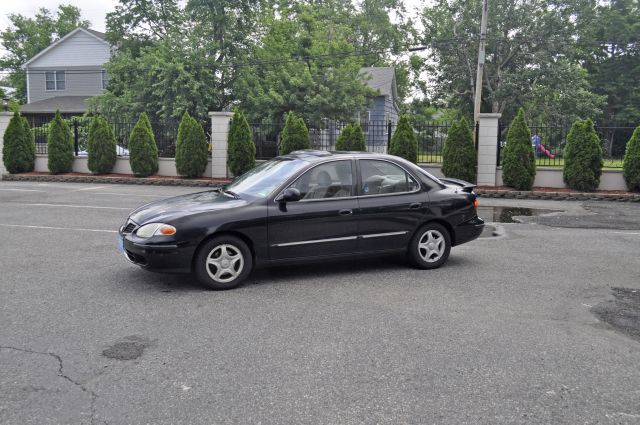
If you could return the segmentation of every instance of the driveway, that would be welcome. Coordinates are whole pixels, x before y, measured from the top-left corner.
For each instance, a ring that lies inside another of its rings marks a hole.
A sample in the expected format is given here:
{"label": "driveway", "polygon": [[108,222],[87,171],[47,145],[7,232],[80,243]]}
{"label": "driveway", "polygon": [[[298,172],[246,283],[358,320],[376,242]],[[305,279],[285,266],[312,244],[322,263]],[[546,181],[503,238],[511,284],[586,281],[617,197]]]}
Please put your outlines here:
{"label": "driveway", "polygon": [[[257,270],[240,289],[222,292],[205,291],[191,276],[150,274],[126,262],[116,250],[116,230],[134,207],[149,201],[198,189],[172,187],[0,182],[0,422],[10,424],[225,424],[270,424],[471,423],[640,424],[640,339],[622,328],[633,322],[613,323],[603,312],[622,302],[633,315],[635,290],[640,290],[640,230],[627,223],[640,216],[640,205],[597,203],[597,209],[574,202],[481,200],[481,204],[548,208],[565,211],[563,222],[545,222],[546,217],[530,218],[526,224],[500,224],[498,237],[482,239],[453,249],[448,263],[441,270],[421,271],[409,267],[399,258]],[[571,225],[597,214],[609,217],[592,225]],[[608,226],[625,210],[624,225]]]}

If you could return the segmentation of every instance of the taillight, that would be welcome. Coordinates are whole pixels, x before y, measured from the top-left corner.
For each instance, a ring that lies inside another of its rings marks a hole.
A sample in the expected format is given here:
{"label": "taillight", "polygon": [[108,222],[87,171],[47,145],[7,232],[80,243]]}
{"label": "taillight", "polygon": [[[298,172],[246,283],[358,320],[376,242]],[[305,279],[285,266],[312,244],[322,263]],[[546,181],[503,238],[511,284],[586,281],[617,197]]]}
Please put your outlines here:
{"label": "taillight", "polygon": [[477,198],[473,200],[473,205],[474,209],[477,209],[479,204]]}

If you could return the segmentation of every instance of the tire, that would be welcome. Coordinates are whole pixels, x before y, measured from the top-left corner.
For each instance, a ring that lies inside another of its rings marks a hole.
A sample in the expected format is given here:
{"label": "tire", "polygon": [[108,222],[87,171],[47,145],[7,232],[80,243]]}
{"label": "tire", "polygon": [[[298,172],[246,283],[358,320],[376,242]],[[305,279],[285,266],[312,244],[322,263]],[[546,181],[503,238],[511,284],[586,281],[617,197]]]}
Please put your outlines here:
{"label": "tire", "polygon": [[408,252],[409,259],[414,266],[423,269],[434,269],[439,267],[447,261],[451,248],[451,237],[447,229],[443,226],[437,223],[428,223],[420,228],[415,234],[409,245]]}
{"label": "tire", "polygon": [[221,235],[210,240],[200,247],[196,255],[194,265],[194,272],[199,281],[206,286],[215,290],[223,290],[235,288],[241,284],[248,276],[251,272],[253,267],[253,260],[251,252],[245,242],[238,238],[230,235]]}

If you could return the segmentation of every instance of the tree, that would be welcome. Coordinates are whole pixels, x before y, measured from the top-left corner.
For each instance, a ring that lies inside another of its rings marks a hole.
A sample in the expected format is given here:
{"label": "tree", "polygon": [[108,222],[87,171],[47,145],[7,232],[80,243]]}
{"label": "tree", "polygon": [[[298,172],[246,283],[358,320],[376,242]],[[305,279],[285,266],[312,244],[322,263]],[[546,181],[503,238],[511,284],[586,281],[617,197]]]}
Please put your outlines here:
{"label": "tree", "polygon": [[[576,14],[582,10],[578,6],[586,0],[562,0],[551,3],[547,0],[514,1],[510,0],[492,0],[490,6],[483,88],[483,110],[501,114],[504,120],[511,120],[516,115],[516,105],[526,105],[534,114],[533,118],[543,119],[551,117],[569,118],[579,116],[595,116],[600,114],[603,98],[592,93],[587,78],[575,56],[579,51],[575,41],[579,32],[579,23]],[[425,7],[421,17],[424,29],[423,43],[430,46],[429,61],[424,61],[419,70],[430,72],[434,80],[427,93],[432,98],[460,108],[463,113],[472,113],[473,107],[480,22],[482,2],[474,0],[436,0],[433,6]]]}
{"label": "tree", "polygon": [[13,174],[32,171],[35,163],[35,145],[34,136],[25,118],[20,116],[19,112],[15,112],[5,131],[3,138],[3,162],[8,172]]}
{"label": "tree", "polygon": [[89,129],[87,146],[88,154],[88,168],[94,174],[102,174],[111,172],[116,162],[116,142],[113,130],[104,118],[98,116],[94,116],[90,124]]}
{"label": "tree", "polygon": [[603,154],[600,140],[596,132],[592,121],[589,119],[582,121],[576,121],[573,125],[567,137],[567,141],[563,156],[565,161],[563,172],[563,177],[566,184],[572,189],[584,191],[593,191],[598,188],[602,172],[603,160]]}
{"label": "tree", "polygon": [[366,147],[364,133],[359,123],[355,122],[356,123],[347,124],[340,134],[336,142],[336,150],[341,151],[366,151]]}
{"label": "tree", "polygon": [[388,152],[389,154],[401,157],[413,163],[417,163],[418,155],[417,138],[409,120],[408,116],[404,115],[400,117],[400,118],[391,140]]}
{"label": "tree", "polygon": [[477,157],[471,130],[467,121],[464,117],[458,121],[454,121],[449,130],[445,141],[442,158],[442,171],[445,176],[464,180],[470,182],[474,182],[476,178],[477,162]]}
{"label": "tree", "polygon": [[25,62],[47,47],[52,43],[78,27],[88,28],[91,22],[81,19],[80,9],[71,5],[59,5],[56,11],[43,8],[39,8],[33,19],[19,14],[8,14],[10,26],[0,33],[1,45],[6,52],[0,59],[0,69],[10,73],[7,79],[11,86],[16,88],[15,97],[22,102],[26,102],[26,80],[23,66]]}
{"label": "tree", "polygon": [[59,111],[57,111],[49,126],[48,135],[48,170],[53,174],[67,173],[72,171],[74,156],[74,146],[71,131],[69,125],[62,118]]}
{"label": "tree", "polygon": [[640,191],[640,125],[635,129],[631,138],[628,142],[626,148],[623,165],[623,174],[626,183],[630,191]]}
{"label": "tree", "polygon": [[507,141],[506,146],[503,151],[502,162],[502,176],[504,184],[519,190],[531,190],[534,182],[536,172],[535,153],[531,143],[531,132],[525,121],[524,111],[521,107],[516,116],[512,122],[507,135]]}
{"label": "tree", "polygon": [[158,169],[158,151],[153,132],[150,130],[151,126],[147,115],[143,112],[140,116],[131,133],[128,144],[129,154],[129,160],[131,168],[134,174],[139,177],[146,177],[157,173]]}
{"label": "tree", "polygon": [[176,147],[176,156],[175,154],[176,167],[178,174],[191,178],[202,176],[206,169],[208,158],[208,144],[204,130],[198,121],[191,117],[186,111],[179,126]]}
{"label": "tree", "polygon": [[238,110],[234,114],[231,124],[228,139],[228,158],[227,162],[230,169],[234,176],[239,176],[255,167],[255,162],[256,148],[252,137],[252,133],[244,113]]}
{"label": "tree", "polygon": [[285,125],[280,135],[280,143],[279,147],[280,155],[284,155],[297,150],[310,149],[309,133],[304,121],[301,117],[296,116],[293,112],[289,112],[286,117]]}

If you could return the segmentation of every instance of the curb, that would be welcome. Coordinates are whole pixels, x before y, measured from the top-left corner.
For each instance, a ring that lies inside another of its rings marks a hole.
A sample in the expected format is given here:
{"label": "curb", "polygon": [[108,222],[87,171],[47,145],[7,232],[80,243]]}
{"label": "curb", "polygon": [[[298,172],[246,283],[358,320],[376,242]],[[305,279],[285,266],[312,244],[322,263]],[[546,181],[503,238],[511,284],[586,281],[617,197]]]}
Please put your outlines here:
{"label": "curb", "polygon": [[199,187],[217,187],[228,182],[228,180],[214,180],[192,179],[168,178],[147,178],[125,177],[96,176],[90,175],[32,175],[10,174],[4,174],[1,181],[20,181],[43,182],[61,182],[84,183],[97,183],[118,184],[141,185],[174,186]]}
{"label": "curb", "polygon": [[476,189],[474,191],[479,197],[488,198],[523,199],[542,200],[582,201],[605,201],[628,202],[640,202],[640,194],[603,193],[573,192],[522,191],[510,190],[498,190]]}

